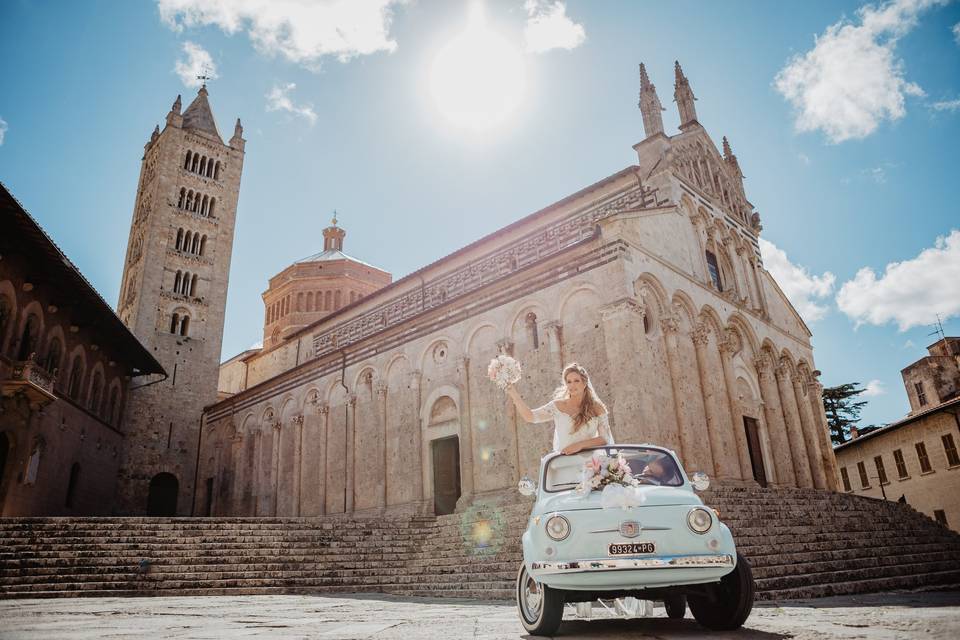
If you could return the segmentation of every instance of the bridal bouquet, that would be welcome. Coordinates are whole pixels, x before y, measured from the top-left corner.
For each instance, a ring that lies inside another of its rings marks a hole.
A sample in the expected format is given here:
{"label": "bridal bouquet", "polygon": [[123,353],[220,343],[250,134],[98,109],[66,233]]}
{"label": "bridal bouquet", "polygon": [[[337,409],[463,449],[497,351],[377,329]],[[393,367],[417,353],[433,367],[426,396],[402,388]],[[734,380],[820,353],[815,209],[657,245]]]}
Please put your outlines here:
{"label": "bridal bouquet", "polygon": [[582,496],[587,496],[592,490],[602,490],[601,497],[601,505],[603,509],[616,508],[627,508],[638,506],[644,502],[644,495],[636,491],[636,487],[640,484],[633,476],[629,464],[621,454],[615,456],[595,455],[585,463],[580,483],[575,492]]}
{"label": "bridal bouquet", "polygon": [[521,379],[521,366],[519,362],[510,356],[503,355],[499,355],[492,359],[488,367],[487,374],[490,380],[494,382],[502,390],[508,386],[517,382]]}

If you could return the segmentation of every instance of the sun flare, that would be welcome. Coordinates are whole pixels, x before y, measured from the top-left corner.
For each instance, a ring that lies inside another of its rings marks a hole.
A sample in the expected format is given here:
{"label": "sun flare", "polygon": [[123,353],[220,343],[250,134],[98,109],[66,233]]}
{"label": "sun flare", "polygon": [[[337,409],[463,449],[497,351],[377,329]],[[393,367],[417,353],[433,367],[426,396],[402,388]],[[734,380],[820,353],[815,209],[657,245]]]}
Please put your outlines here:
{"label": "sun flare", "polygon": [[518,48],[487,26],[481,5],[475,3],[471,8],[468,26],[438,51],[432,65],[430,81],[431,91],[439,112],[454,125],[476,131],[488,131],[505,121],[518,107],[523,96],[525,81],[524,59]]}

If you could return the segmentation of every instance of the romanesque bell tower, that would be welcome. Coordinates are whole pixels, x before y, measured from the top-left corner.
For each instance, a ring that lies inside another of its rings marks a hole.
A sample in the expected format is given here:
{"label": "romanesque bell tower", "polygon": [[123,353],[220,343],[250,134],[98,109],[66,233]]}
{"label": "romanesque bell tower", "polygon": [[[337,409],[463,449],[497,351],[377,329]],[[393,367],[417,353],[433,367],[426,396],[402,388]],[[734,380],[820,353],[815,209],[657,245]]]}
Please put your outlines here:
{"label": "romanesque bell tower", "polygon": [[167,377],[135,378],[126,406],[125,441],[115,510],[118,514],[189,515],[193,499],[198,438],[202,408],[216,400],[225,305],[245,142],[239,118],[229,143],[224,144],[213,117],[205,84],[182,114],[179,95],[166,118],[165,129],[155,128],[145,148],[133,214],[117,314],[165,368]]}

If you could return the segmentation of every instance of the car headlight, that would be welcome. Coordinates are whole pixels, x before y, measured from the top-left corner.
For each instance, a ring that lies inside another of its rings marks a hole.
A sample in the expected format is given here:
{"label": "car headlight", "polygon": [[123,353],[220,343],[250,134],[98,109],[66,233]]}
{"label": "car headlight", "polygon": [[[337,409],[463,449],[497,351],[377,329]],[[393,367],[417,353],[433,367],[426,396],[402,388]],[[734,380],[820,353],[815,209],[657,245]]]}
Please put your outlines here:
{"label": "car headlight", "polygon": [[707,509],[700,507],[695,507],[689,511],[687,518],[688,527],[697,534],[704,534],[712,527],[713,516]]}
{"label": "car headlight", "polygon": [[569,535],[571,530],[570,522],[562,515],[556,514],[547,519],[545,526],[548,536],[557,541],[565,540]]}

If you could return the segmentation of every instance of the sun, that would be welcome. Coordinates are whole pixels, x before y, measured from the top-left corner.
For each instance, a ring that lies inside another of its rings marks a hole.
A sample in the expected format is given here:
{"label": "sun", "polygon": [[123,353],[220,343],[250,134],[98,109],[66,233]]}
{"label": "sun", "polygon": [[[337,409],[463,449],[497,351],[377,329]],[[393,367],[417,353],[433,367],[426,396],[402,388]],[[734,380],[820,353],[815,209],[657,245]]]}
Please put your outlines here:
{"label": "sun", "polygon": [[524,59],[518,48],[487,26],[481,4],[473,3],[467,28],[451,40],[438,51],[432,65],[430,80],[431,93],[441,115],[454,125],[478,132],[489,131],[502,123],[517,109],[523,97],[525,85]]}

